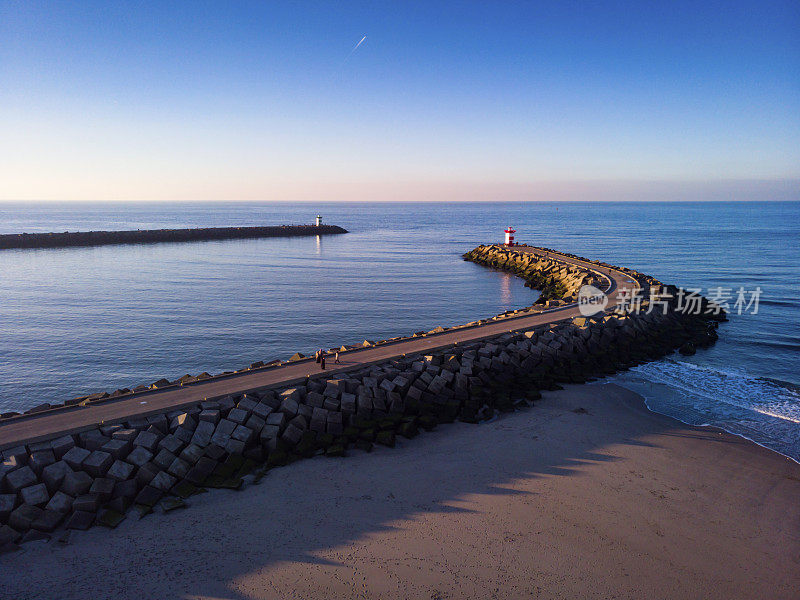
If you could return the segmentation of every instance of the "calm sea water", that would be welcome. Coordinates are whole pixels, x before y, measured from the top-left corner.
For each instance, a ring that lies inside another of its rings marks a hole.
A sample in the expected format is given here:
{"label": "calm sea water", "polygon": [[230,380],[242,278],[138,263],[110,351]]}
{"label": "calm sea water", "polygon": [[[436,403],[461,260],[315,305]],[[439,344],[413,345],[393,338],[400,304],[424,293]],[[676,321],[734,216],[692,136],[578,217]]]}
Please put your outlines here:
{"label": "calm sea water", "polygon": [[651,408],[691,423],[719,425],[800,460],[800,203],[716,203],[282,204],[0,204],[0,233],[309,223],[319,211],[327,221],[352,231],[341,236],[1,252],[0,262],[0,410],[20,410],[37,404],[204,371],[219,372],[300,352],[462,323],[533,303],[537,293],[523,287],[521,280],[462,261],[460,255],[478,244],[501,240],[506,225],[516,226],[518,241],[551,247],[638,269],[671,284],[708,290],[714,288],[761,290],[758,314],[732,315],[715,347],[688,358],[675,355],[614,378],[645,396]]}

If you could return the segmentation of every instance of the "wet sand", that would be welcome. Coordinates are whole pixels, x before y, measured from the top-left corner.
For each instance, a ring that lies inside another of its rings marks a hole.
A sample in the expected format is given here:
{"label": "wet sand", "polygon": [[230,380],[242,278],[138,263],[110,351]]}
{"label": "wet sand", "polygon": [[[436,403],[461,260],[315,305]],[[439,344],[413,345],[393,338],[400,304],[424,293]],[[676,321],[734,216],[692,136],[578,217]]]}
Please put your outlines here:
{"label": "wet sand", "polygon": [[577,386],[549,394],[534,408],[479,425],[454,424],[369,454],[353,451],[347,459],[317,458],[272,471],[258,484],[239,492],[216,490],[190,499],[191,507],[178,513],[150,515],[140,522],[131,516],[113,532],[100,528],[72,534],[69,545],[36,541],[15,554],[0,556],[0,598],[234,598],[770,598],[798,598],[800,576],[800,465],[750,442],[716,430],[691,427],[646,410],[640,397],[613,384]]}

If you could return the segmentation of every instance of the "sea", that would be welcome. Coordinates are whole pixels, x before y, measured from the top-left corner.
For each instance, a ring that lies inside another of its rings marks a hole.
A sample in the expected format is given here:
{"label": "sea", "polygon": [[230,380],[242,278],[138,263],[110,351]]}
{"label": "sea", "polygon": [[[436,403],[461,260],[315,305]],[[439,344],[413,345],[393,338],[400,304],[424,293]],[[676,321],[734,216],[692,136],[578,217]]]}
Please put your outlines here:
{"label": "sea", "polygon": [[294,354],[459,324],[532,304],[538,296],[518,278],[463,261],[461,255],[477,245],[502,241],[504,228],[515,227],[517,241],[560,250],[632,268],[728,304],[730,321],[720,326],[718,344],[691,357],[675,354],[608,379],[643,395],[650,409],[692,424],[717,426],[800,461],[800,202],[675,202],[465,203],[0,203],[0,233],[241,226],[312,223],[317,215],[350,231],[344,235],[56,249],[0,251],[0,411],[21,411],[40,404],[202,372],[219,373]]}

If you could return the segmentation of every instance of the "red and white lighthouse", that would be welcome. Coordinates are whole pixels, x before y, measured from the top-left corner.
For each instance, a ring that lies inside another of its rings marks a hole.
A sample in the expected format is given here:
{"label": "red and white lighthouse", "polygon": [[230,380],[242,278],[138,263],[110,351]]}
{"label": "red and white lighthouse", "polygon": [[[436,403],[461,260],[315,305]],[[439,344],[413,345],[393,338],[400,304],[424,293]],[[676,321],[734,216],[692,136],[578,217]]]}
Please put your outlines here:
{"label": "red and white lighthouse", "polygon": [[505,230],[505,246],[514,246],[514,234],[517,231],[510,226]]}

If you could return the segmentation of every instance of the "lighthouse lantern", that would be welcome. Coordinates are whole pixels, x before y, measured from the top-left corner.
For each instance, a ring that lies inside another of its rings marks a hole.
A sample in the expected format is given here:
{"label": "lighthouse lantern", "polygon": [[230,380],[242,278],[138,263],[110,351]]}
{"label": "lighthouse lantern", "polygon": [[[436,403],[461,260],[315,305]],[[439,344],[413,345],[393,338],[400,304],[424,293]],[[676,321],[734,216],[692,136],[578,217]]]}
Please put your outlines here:
{"label": "lighthouse lantern", "polygon": [[315,225],[318,227],[322,225],[322,218],[319,214],[316,217]]}
{"label": "lighthouse lantern", "polygon": [[515,246],[514,239],[514,234],[517,231],[510,226],[505,230],[505,246]]}

